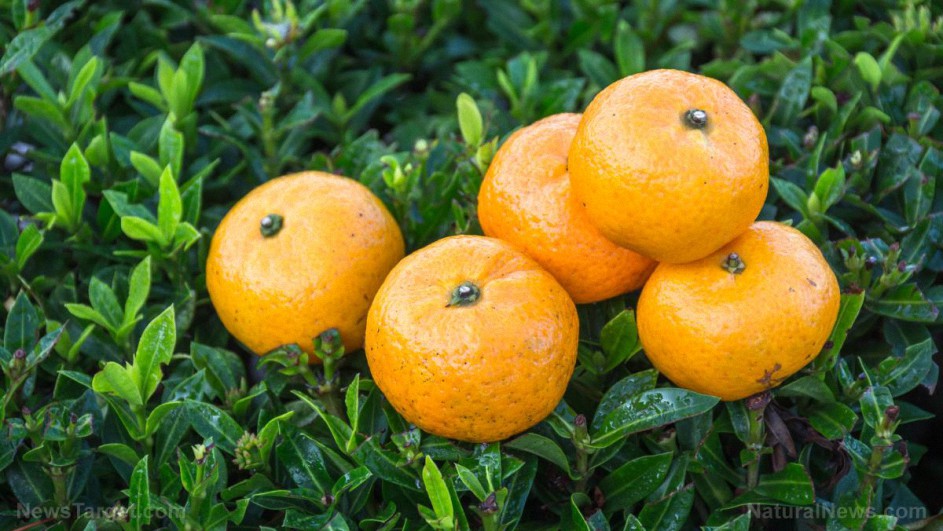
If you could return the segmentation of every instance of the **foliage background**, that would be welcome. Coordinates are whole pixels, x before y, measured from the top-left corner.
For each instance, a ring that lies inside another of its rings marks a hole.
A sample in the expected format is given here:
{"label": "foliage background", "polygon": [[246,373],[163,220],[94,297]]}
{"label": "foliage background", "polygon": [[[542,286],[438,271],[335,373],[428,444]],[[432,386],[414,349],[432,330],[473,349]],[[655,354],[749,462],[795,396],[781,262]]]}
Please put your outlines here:
{"label": "foliage background", "polygon": [[[259,1],[0,1],[0,153],[5,154],[0,190],[0,288],[4,302],[0,460],[0,528],[37,523],[49,527],[310,527],[383,529],[437,527],[609,529],[828,525],[829,529],[940,526],[943,429],[937,383],[943,197],[939,82],[943,74],[943,6],[929,2],[701,0],[656,2],[395,0]],[[361,353],[352,353],[335,372],[329,336],[319,346],[329,369],[307,368],[289,348],[261,366],[226,334],[212,310],[202,278],[206,249],[215,225],[236,200],[269,177],[301,169],[325,169],[360,179],[380,195],[400,222],[411,251],[450,233],[478,233],[474,201],[483,171],[500,140],[516,128],[553,113],[581,110],[600,88],[621,77],[653,67],[692,70],[726,81],[754,110],[769,134],[774,184],[761,218],[793,222],[820,245],[843,282],[843,312],[830,349],[764,401],[725,404],[674,388],[649,369],[634,334],[633,295],[581,308],[583,341],[576,375],[558,412],[529,434],[499,445],[459,445],[409,429],[373,388]],[[849,509],[795,522],[749,517],[748,504]],[[75,508],[76,504],[119,509],[96,517],[54,512],[26,518],[16,507]],[[898,518],[881,512],[926,507]]]}

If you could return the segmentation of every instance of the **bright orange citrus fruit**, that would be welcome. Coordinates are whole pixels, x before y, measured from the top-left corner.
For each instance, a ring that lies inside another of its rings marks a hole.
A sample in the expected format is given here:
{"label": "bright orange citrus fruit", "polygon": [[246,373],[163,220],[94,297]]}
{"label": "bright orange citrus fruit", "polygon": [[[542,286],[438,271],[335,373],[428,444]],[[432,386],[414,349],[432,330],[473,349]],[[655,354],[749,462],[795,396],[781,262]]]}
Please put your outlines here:
{"label": "bright orange citrus fruit", "polygon": [[368,315],[365,349],[372,377],[391,404],[404,418],[432,434],[465,441],[486,442],[501,440],[529,428],[544,419],[561,400],[577,359],[578,321],[575,305],[560,284],[534,261],[502,240],[477,236],[454,236],[437,242],[410,255],[393,269],[378,293]]}
{"label": "bright orange citrus fruit", "polygon": [[727,400],[736,400],[774,387],[806,365],[820,353],[837,319],[840,297],[837,279],[819,249],[806,237],[794,228],[774,222],[757,222],[736,239],[703,259],[683,264],[660,264],[644,287],[637,308],[638,333],[646,354],[653,365],[676,385]]}
{"label": "bright orange citrus fruit", "polygon": [[583,208],[573,199],[567,165],[568,153],[580,119],[580,114],[558,114],[539,121],[514,133],[504,143],[491,163],[478,196],[478,216],[485,234],[507,241],[530,256],[554,276],[577,303],[588,303],[610,298],[639,288],[654,268],[656,262],[606,240],[590,222]]}
{"label": "bright orange citrus fruit", "polygon": [[657,70],[626,77],[601,91],[586,109],[570,149],[569,166],[574,195],[584,205],[591,221],[608,240],[661,262],[680,263],[699,259],[715,251],[748,228],[760,211],[768,191],[768,149],[765,131],[752,112],[732,90],[722,83],[706,77],[674,70]]}
{"label": "bright orange citrus fruit", "polygon": [[313,338],[332,327],[338,329],[347,352],[362,347],[368,309],[385,276],[404,255],[404,242],[397,224],[382,202],[363,185],[353,180],[321,172],[309,171],[273,179],[251,191],[228,212],[214,234],[207,259],[206,282],[212,302],[226,328],[252,351],[260,355],[286,344],[297,344],[308,353],[313,353]]}

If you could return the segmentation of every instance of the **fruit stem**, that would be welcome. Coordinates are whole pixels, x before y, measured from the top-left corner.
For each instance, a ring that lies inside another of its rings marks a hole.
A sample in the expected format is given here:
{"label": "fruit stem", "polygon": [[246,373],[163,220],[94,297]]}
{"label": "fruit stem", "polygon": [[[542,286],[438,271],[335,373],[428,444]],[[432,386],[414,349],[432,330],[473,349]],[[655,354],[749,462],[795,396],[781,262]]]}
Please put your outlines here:
{"label": "fruit stem", "polygon": [[687,126],[694,129],[704,129],[708,123],[708,115],[706,111],[699,109],[690,109],[684,113],[684,120]]}
{"label": "fruit stem", "polygon": [[479,299],[481,295],[481,290],[476,284],[470,281],[464,281],[455,288],[452,291],[447,307],[458,306],[469,306],[475,304]]}
{"label": "fruit stem", "polygon": [[274,236],[282,229],[283,223],[283,218],[280,214],[269,214],[262,218],[260,222],[260,232],[266,238]]}
{"label": "fruit stem", "polygon": [[745,269],[746,265],[741,258],[738,253],[732,252],[727,257],[722,263],[722,267],[728,272],[732,274],[741,274]]}

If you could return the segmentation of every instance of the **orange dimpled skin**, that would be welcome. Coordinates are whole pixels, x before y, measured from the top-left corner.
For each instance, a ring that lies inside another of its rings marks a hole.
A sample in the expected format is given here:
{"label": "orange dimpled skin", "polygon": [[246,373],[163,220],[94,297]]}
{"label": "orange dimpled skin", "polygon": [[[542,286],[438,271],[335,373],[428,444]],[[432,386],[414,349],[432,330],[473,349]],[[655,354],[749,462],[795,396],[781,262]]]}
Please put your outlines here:
{"label": "orange dimpled skin", "polygon": [[598,94],[585,111],[570,150],[569,166],[574,194],[584,206],[591,221],[605,237],[622,246],[662,262],[681,263],[699,259],[715,251],[749,227],[762,208],[768,189],[768,147],[765,132],[753,113],[728,86],[707,77],[674,70],[654,70],[618,80]]}
{"label": "orange dimpled skin", "polygon": [[454,236],[437,242],[410,255],[393,269],[378,293],[368,315],[365,350],[372,377],[391,404],[406,420],[435,435],[471,442],[497,441],[521,432],[543,420],[560,402],[576,363],[579,322],[574,304],[560,284],[533,260],[503,241],[479,236]]}
{"label": "orange dimpled skin", "polygon": [[310,171],[277,178],[257,187],[235,205],[222,220],[213,237],[206,265],[206,281],[211,300],[221,320],[230,333],[255,353],[264,354],[279,346],[295,343],[309,353],[313,353],[313,337],[331,328],[338,328],[347,352],[362,347],[367,310],[387,274],[404,255],[404,242],[398,226],[381,201],[364,186],[354,180],[325,173]]}
{"label": "orange dimpled skin", "polygon": [[727,400],[740,399],[776,386],[810,362],[820,353],[837,319],[840,297],[837,279],[817,247],[800,232],[788,226],[772,222],[757,222],[732,242],[701,260],[684,264],[659,264],[643,290],[637,308],[639,338],[651,363],[676,385]]}
{"label": "orange dimpled skin", "polygon": [[590,303],[613,297],[639,288],[654,268],[655,262],[609,241],[591,224],[581,205],[577,204],[572,195],[567,165],[568,153],[580,119],[580,114],[558,114],[539,121],[516,132],[508,138],[496,154],[483,181],[478,198],[478,217],[485,234],[506,241],[529,255],[556,278],[577,303]]}

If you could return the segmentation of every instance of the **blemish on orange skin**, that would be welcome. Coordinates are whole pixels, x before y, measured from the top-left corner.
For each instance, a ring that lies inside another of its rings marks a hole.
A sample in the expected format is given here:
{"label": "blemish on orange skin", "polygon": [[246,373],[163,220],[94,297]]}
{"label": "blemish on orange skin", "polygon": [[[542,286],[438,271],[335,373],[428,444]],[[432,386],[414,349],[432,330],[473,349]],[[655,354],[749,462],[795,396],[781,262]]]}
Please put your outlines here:
{"label": "blemish on orange skin", "polygon": [[[677,385],[727,400],[737,400],[778,385],[821,353],[837,319],[840,297],[837,279],[816,245],[795,229],[773,222],[758,222],[737,239],[702,260],[684,264],[660,264],[643,289],[637,309],[639,337],[649,359],[661,373]],[[735,248],[747,265],[740,275],[733,275],[721,266]],[[816,287],[807,283],[810,278],[817,278]]]}

